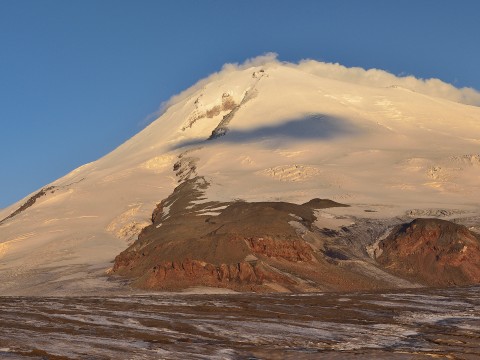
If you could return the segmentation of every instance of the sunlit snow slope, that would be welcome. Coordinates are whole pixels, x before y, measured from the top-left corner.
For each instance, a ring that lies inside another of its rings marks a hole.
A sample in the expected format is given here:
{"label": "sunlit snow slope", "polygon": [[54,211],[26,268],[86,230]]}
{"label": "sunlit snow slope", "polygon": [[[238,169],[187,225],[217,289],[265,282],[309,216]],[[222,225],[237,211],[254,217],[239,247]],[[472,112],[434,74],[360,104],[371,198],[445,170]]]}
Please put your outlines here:
{"label": "sunlit snow slope", "polygon": [[0,294],[59,294],[106,289],[117,286],[103,277],[115,256],[123,250],[135,239],[142,227],[148,225],[155,205],[168,196],[181,181],[195,175],[202,176],[210,183],[205,195],[210,200],[286,201],[300,203],[316,197],[327,198],[356,206],[335,211],[354,212],[367,206],[376,210],[375,217],[392,217],[412,209],[443,209],[475,211],[480,201],[480,108],[431,97],[392,84],[388,87],[372,87],[320,77],[289,64],[270,62],[262,65],[223,70],[179,96],[156,121],[107,156],[79,168],[0,213],[0,253]]}

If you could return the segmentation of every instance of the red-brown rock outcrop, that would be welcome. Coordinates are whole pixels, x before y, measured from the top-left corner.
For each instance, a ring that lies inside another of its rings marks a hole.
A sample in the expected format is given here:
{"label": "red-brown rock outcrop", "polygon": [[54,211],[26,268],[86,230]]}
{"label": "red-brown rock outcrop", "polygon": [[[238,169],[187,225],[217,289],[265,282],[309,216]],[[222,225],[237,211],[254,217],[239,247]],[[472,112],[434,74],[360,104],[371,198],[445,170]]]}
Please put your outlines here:
{"label": "red-brown rock outcrop", "polygon": [[168,261],[160,263],[153,268],[151,273],[144,276],[144,287],[149,288],[172,290],[173,289],[182,289],[195,286],[222,287],[236,290],[251,291],[262,291],[263,285],[265,281],[279,281],[293,284],[294,282],[285,277],[273,272],[261,262],[242,262],[234,264],[226,264],[224,263],[217,265],[197,260],[186,259],[182,262],[176,261],[172,262]]}
{"label": "red-brown rock outcrop", "polygon": [[378,246],[381,254],[377,257],[377,261],[391,272],[424,284],[434,286],[459,285],[480,283],[480,236],[470,231],[465,227],[448,221],[436,219],[416,219],[410,223],[399,226],[392,231],[388,237],[380,242]]}
{"label": "red-brown rock outcrop", "polygon": [[263,237],[257,238],[248,238],[247,242],[250,248],[255,255],[262,255],[271,258],[281,258],[291,262],[306,261],[304,262],[312,261],[314,258],[312,247],[302,239],[284,240],[276,240],[270,237]]}

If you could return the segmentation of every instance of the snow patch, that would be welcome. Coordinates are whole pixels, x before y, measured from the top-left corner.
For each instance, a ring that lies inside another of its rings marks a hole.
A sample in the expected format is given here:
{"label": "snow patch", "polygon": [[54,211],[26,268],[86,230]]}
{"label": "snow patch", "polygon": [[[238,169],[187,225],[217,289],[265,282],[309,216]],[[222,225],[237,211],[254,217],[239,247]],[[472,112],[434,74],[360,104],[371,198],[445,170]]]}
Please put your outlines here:
{"label": "snow patch", "polygon": [[300,182],[307,181],[313,177],[318,175],[322,173],[320,169],[316,167],[305,165],[292,164],[290,165],[283,165],[265,169],[258,172],[260,174],[271,177],[275,179],[280,181],[291,182]]}
{"label": "snow patch", "polygon": [[138,216],[139,211],[141,210],[142,206],[141,204],[133,206],[119,215],[108,224],[106,230],[116,236],[117,238],[122,239],[129,243],[133,242],[138,236],[142,229],[150,224],[151,222]]}
{"label": "snow patch", "polygon": [[161,156],[157,156],[141,164],[140,167],[154,172],[156,173],[160,173],[167,169],[170,170],[174,161],[177,157],[173,155],[163,155]]}

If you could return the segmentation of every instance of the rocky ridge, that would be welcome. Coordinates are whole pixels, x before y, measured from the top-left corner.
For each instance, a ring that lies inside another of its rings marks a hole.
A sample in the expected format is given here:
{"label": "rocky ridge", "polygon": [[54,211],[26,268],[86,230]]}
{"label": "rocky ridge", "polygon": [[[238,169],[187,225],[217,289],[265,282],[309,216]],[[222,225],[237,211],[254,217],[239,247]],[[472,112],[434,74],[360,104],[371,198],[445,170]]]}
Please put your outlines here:
{"label": "rocky ridge", "polygon": [[177,290],[194,286],[204,286],[223,287],[241,291],[315,291],[321,289],[342,289],[370,287],[368,279],[364,274],[346,271],[325,253],[324,243],[329,237],[324,230],[316,228],[313,224],[316,218],[313,212],[317,209],[346,206],[330,200],[314,199],[301,205],[284,202],[262,202],[252,203],[240,201],[227,203],[209,202],[199,204],[194,202],[203,195],[203,191],[209,184],[201,177],[195,177],[180,184],[170,196],[159,204],[152,215],[152,224],[144,229],[135,243],[115,258],[113,273],[131,278],[135,287],[162,290]]}
{"label": "rocky ridge", "polygon": [[433,286],[463,285],[480,283],[480,236],[465,227],[446,220],[428,218],[418,218],[409,223],[400,225],[393,229],[387,238],[380,241],[376,250],[376,260],[389,271],[397,275],[423,283],[424,285]]}

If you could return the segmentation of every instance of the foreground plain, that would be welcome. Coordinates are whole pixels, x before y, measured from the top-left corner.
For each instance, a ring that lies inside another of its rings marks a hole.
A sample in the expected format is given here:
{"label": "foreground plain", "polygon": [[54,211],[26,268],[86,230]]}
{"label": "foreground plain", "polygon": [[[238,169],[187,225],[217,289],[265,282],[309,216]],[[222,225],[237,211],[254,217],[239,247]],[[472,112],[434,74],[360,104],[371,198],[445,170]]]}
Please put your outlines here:
{"label": "foreground plain", "polygon": [[52,359],[57,360],[90,359],[304,359],[480,359],[480,286],[443,289],[421,289],[380,292],[294,294],[166,294],[107,297],[0,297],[0,359]]}

